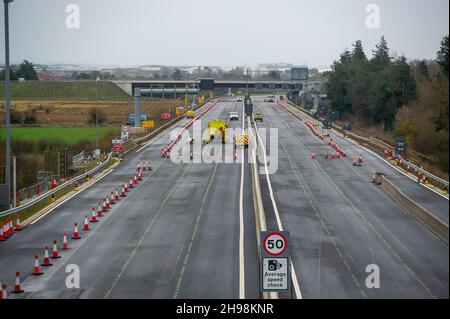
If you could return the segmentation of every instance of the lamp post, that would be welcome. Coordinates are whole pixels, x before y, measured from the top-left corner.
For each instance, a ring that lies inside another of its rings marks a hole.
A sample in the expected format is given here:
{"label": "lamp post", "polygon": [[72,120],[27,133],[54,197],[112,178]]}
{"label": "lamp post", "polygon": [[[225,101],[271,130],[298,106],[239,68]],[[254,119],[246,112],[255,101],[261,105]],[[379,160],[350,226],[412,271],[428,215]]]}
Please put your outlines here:
{"label": "lamp post", "polygon": [[99,147],[99,127],[99,114],[98,97],[98,87],[99,77],[97,77],[96,80],[96,154],[97,154]]}
{"label": "lamp post", "polygon": [[[6,131],[6,140],[5,144],[6,152],[5,182],[10,188],[11,184],[11,164],[10,129],[10,78],[9,55],[9,17],[8,13],[9,3],[13,2],[13,0],[4,0],[5,39],[5,117],[6,123],[5,127]],[[10,195],[10,190],[8,188],[8,199]]]}

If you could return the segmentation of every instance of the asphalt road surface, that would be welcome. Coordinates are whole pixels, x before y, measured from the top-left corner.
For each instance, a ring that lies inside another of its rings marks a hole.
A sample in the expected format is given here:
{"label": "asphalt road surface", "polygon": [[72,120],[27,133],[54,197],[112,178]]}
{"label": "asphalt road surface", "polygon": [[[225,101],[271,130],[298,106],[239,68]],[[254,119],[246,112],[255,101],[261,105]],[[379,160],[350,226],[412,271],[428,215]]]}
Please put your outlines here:
{"label": "asphalt road surface", "polygon": [[[11,288],[14,283],[14,272],[20,271],[25,293],[10,298],[260,298],[258,252],[250,168],[246,149],[233,150],[230,135],[227,140],[232,153],[202,154],[197,144],[201,138],[195,135],[191,126],[187,131],[194,136],[193,161],[180,162],[183,156],[172,152],[172,159],[161,158],[161,150],[171,139],[170,132],[166,132],[128,157],[107,175],[7,241],[0,243],[0,280],[6,281]],[[258,128],[278,128],[278,153],[277,170],[269,177],[284,229],[290,231],[292,259],[303,298],[448,298],[448,246],[400,208],[382,190],[371,183],[373,170],[381,171],[406,193],[448,222],[448,201],[411,181],[374,155],[338,136],[333,137],[346,148],[349,157],[344,159],[323,159],[323,153],[331,148],[315,137],[303,123],[274,103],[266,103],[254,98],[254,111],[264,114],[264,121],[257,123]],[[102,217],[98,223],[90,223],[91,231],[82,231],[84,215],[104,197],[135,174],[138,161],[152,161],[153,172],[144,171],[144,179]],[[61,243],[63,232],[67,232],[71,249],[61,252],[62,258],[53,261],[54,266],[44,268],[43,276],[31,276],[34,253],[43,256],[43,248],[55,239]],[[236,102],[235,98],[223,98],[198,121],[204,129],[211,119],[228,119],[230,111],[239,112],[239,121],[228,121],[230,128],[243,127],[242,102]],[[261,174],[260,181],[268,229],[278,229],[266,177]],[[367,265],[377,265],[380,275],[380,288],[366,287]],[[66,284],[69,264],[79,268],[80,288],[70,289]],[[74,222],[78,222],[82,240],[70,240]],[[352,157],[363,153],[364,163],[362,167],[352,167]],[[215,139],[208,147],[221,147],[220,139]],[[213,159],[217,156],[233,163],[216,163]],[[182,139],[177,143],[191,149],[188,141]],[[178,129],[190,121],[185,119],[176,124]],[[234,162],[234,157],[244,160],[244,164]],[[283,293],[280,298],[290,298],[291,294]],[[313,150],[318,159],[309,158]],[[265,148],[270,152],[270,142]]]}
{"label": "asphalt road surface", "polygon": [[[278,127],[279,160],[277,172],[270,177],[282,223],[285,229],[290,231],[292,256],[303,298],[448,298],[448,246],[394,203],[389,196],[371,182],[373,170],[382,171],[389,177],[394,177],[397,185],[407,194],[421,193],[420,200],[436,213],[448,215],[448,201],[411,181],[375,156],[345,140],[334,136],[346,148],[349,158],[325,159],[326,150],[330,154],[331,148],[312,134],[304,123],[281,108],[276,103],[254,102],[255,111],[264,114],[264,121],[258,127]],[[268,223],[272,229],[277,227],[266,180],[262,177],[261,184]],[[378,267],[380,275],[380,287],[368,289],[366,285],[366,267],[373,264]],[[353,157],[363,153],[364,163],[362,167],[352,167]],[[314,150],[317,159],[310,159]]]}

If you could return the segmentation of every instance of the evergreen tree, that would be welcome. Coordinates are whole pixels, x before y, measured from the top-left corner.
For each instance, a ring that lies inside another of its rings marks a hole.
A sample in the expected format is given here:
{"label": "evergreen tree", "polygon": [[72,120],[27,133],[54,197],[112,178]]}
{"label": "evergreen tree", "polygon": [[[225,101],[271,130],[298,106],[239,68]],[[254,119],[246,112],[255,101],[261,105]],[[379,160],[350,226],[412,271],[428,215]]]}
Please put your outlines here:
{"label": "evergreen tree", "polygon": [[437,56],[435,61],[440,65],[444,74],[448,76],[449,70],[449,35],[446,35],[441,42],[441,46],[438,52],[437,51]]}
{"label": "evergreen tree", "polygon": [[23,78],[26,80],[38,80],[38,77],[36,72],[32,63],[27,60],[24,60],[20,65],[16,75],[19,78]]}

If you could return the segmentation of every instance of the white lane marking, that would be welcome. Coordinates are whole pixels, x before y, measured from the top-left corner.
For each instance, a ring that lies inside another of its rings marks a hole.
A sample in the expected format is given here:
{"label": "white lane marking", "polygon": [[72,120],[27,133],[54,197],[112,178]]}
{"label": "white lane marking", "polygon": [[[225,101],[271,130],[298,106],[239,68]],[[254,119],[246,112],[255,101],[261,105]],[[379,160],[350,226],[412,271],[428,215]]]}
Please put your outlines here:
{"label": "white lane marking", "polygon": [[142,244],[147,235],[153,226],[156,220],[159,216],[162,210],[166,204],[169,198],[181,182],[184,177],[189,169],[191,164],[189,163],[186,167],[182,174],[177,181],[170,191],[168,192],[156,214],[153,217],[149,225],[148,225],[140,239],[118,274],[116,276],[110,288],[104,295],[104,299],[107,299],[116,286],[120,280],[124,272],[127,270],[128,266]]}
{"label": "white lane marking", "polygon": [[[383,158],[379,155],[363,146],[359,144],[354,144],[362,148],[368,152],[382,160],[384,162],[392,168],[399,172],[413,181],[415,181],[415,178],[407,174]],[[449,199],[450,198],[442,194],[428,186],[423,184],[424,183],[420,183],[420,187],[421,186],[427,189],[444,198],[448,201]]]}
{"label": "white lane marking", "polygon": [[[384,162],[389,166],[393,168],[405,176],[414,181],[415,181],[415,178],[411,176],[404,172],[388,161],[374,152],[370,150],[353,140],[354,139],[344,137],[344,135],[334,129],[331,129],[332,133],[353,144],[358,147],[362,148],[363,149],[382,160]],[[428,186],[421,183],[420,186],[421,186],[433,192],[446,199],[447,200],[449,200],[449,197],[439,192]],[[300,113],[296,113],[300,116],[300,114],[307,117],[309,120],[316,121],[316,120],[305,114],[301,112]]]}
{"label": "white lane marking", "polygon": [[[279,230],[282,232],[283,228],[275,199],[273,193],[273,191],[268,171],[267,162],[266,150],[259,135],[257,126],[255,122],[254,121],[255,129],[256,133],[262,149],[264,157],[265,173],[269,190],[270,197],[271,199],[275,214]],[[292,281],[297,299],[303,299],[298,281],[293,264],[294,263],[291,263],[291,267]]]}
{"label": "white lane marking", "polygon": [[[244,150],[242,147],[241,152],[241,165],[240,188],[240,192],[239,215],[240,226],[239,235],[239,299],[245,299],[245,264],[244,241],[244,210],[243,206],[244,194],[244,171],[245,167],[244,162]],[[245,120],[244,119],[244,105],[242,101],[242,131],[244,132],[245,125],[244,124]]]}
{"label": "white lane marking", "polygon": [[110,174],[115,169],[111,169],[110,171],[101,176],[96,180],[90,184],[71,195],[67,198],[49,210],[33,221],[29,224],[30,226],[34,224],[46,216],[54,210],[66,202],[79,194],[95,184],[106,176]]}

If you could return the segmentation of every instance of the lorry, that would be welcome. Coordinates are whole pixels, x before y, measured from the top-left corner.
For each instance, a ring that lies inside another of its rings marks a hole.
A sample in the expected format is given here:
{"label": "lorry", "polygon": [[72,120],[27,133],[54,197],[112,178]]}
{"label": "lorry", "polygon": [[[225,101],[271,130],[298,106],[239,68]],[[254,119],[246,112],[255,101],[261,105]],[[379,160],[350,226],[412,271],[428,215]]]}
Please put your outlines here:
{"label": "lorry", "polygon": [[216,136],[218,134],[221,136],[222,140],[222,144],[225,144],[226,138],[226,129],[228,128],[228,124],[226,120],[215,119],[208,122],[208,129],[204,135],[203,137],[203,141],[204,143],[208,143],[212,141]]}

